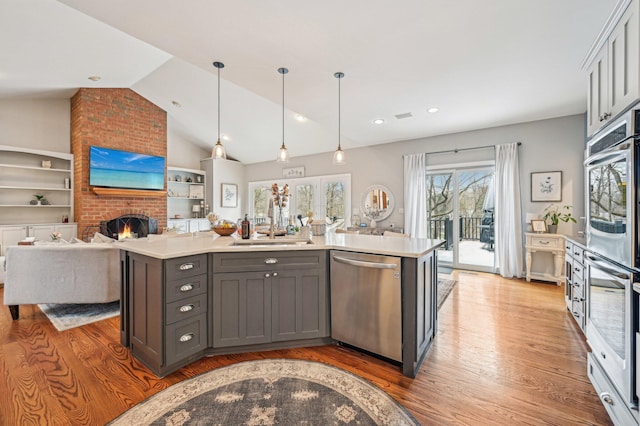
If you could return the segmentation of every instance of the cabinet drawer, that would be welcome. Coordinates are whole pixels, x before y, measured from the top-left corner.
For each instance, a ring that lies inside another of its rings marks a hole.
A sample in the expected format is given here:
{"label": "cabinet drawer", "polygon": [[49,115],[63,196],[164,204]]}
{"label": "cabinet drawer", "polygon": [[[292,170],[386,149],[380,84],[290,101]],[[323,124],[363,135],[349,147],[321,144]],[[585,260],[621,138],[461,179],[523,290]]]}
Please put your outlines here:
{"label": "cabinet drawer", "polygon": [[568,240],[565,240],[565,254],[568,256],[573,256],[574,246],[575,245]]}
{"label": "cabinet drawer", "polygon": [[573,270],[572,275],[574,279],[579,279],[582,283],[584,279],[584,267],[581,263],[577,262],[575,258],[572,266]]}
{"label": "cabinet drawer", "polygon": [[207,273],[207,254],[203,254],[199,255],[189,256],[167,260],[165,268],[167,281],[185,278]]}
{"label": "cabinet drawer", "polygon": [[635,417],[630,409],[625,405],[622,397],[618,393],[605,374],[598,363],[594,358],[592,353],[587,353],[588,367],[588,376],[614,424],[619,425],[633,425],[637,424]]}
{"label": "cabinet drawer", "polygon": [[532,248],[548,248],[563,249],[563,238],[554,237],[538,236],[531,236],[529,244]]}
{"label": "cabinet drawer", "polygon": [[207,318],[206,313],[195,317],[166,326],[166,366],[170,365],[177,361],[182,360],[207,348]]}
{"label": "cabinet drawer", "polygon": [[166,324],[170,324],[198,315],[203,314],[207,312],[207,294],[202,294],[190,298],[181,300],[167,304],[166,311]]}
{"label": "cabinet drawer", "polygon": [[326,266],[326,251],[322,250],[301,250],[297,251],[285,251],[263,252],[241,253],[215,253],[213,256],[213,273],[228,272],[259,271],[269,270],[300,269],[317,268]]}
{"label": "cabinet drawer", "polygon": [[574,244],[573,249],[572,254],[571,254],[576,261],[580,263],[584,264],[584,250],[578,246]]}
{"label": "cabinet drawer", "polygon": [[197,276],[184,278],[167,282],[165,293],[166,301],[168,303],[172,302],[204,293],[207,291],[207,274],[203,274]]}

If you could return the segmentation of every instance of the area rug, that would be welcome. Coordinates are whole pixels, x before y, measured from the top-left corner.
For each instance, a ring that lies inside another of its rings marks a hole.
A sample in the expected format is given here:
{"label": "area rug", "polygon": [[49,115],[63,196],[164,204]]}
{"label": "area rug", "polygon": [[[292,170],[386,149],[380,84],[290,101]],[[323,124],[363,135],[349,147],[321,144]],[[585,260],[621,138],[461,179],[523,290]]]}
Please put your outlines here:
{"label": "area rug", "polygon": [[135,406],[111,422],[111,426],[148,425],[309,425],[419,425],[416,419],[387,394],[367,381],[349,372],[321,363],[301,360],[275,359],[244,362],[216,369],[174,385]]}
{"label": "area rug", "polygon": [[39,304],[38,306],[51,322],[58,331],[62,331],[88,324],[119,315],[120,311],[119,301],[102,304]]}
{"label": "area rug", "polygon": [[445,279],[439,278],[437,285],[437,295],[438,311],[442,305],[449,295],[453,289],[457,281],[449,279]]}

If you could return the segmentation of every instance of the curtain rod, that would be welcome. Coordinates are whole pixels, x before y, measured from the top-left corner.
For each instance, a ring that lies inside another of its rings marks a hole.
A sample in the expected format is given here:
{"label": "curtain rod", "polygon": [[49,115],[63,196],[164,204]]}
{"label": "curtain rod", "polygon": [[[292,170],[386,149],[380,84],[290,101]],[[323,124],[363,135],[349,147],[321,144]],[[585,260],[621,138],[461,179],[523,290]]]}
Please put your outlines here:
{"label": "curtain rod", "polygon": [[[495,145],[490,145],[486,146],[483,146],[466,148],[456,149],[447,150],[432,152],[426,152],[425,154],[429,155],[433,154],[452,153],[457,153],[462,151],[473,150],[481,149],[494,148],[497,146]],[[521,146],[523,142],[517,142],[517,146]]]}

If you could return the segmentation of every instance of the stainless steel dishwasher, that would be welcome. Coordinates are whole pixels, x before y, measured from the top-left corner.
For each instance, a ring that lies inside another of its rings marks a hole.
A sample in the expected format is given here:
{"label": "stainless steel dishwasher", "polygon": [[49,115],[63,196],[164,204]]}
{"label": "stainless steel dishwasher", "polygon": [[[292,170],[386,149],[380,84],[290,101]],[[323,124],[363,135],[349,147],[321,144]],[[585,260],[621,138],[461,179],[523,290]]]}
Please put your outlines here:
{"label": "stainless steel dishwasher", "polygon": [[331,337],[338,341],[396,361],[402,362],[402,319],[401,296],[401,259],[397,257],[363,254],[332,250],[331,255]]}

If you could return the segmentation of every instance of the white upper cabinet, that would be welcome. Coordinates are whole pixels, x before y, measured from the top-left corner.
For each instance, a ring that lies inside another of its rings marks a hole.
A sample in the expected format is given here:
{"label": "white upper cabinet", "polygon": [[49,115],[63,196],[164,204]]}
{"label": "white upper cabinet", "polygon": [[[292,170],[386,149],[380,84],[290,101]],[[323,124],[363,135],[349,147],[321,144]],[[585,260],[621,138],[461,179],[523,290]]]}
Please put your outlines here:
{"label": "white upper cabinet", "polygon": [[617,21],[600,49],[587,66],[588,84],[587,132],[590,137],[633,103],[640,98],[640,61],[639,0],[632,0],[622,15]]}

